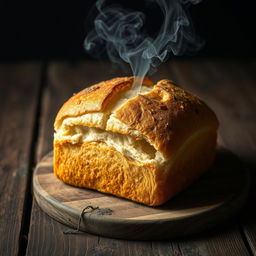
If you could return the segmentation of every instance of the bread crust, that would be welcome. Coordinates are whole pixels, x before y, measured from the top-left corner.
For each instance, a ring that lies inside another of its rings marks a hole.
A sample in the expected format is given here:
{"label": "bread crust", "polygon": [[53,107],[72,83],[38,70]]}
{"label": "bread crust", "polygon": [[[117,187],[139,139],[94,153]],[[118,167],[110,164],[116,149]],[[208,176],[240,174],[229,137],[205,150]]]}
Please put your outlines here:
{"label": "bread crust", "polygon": [[218,126],[218,121],[213,111],[202,101],[196,97],[173,84],[170,80],[160,80],[154,87],[152,91],[145,95],[140,95],[130,100],[115,112],[115,117],[119,119],[123,122],[144,135],[156,149],[162,153],[167,158],[171,157],[171,156],[183,142],[188,137],[200,128],[209,126],[214,130],[216,130]]}
{"label": "bread crust", "polygon": [[[139,140],[146,139],[163,157],[164,161],[159,164],[155,162],[138,161],[130,158],[121,153],[113,147],[101,141],[74,142],[64,139],[54,140],[54,172],[58,178],[71,185],[89,188],[118,196],[151,206],[156,206],[164,203],[185,188],[209,168],[212,163],[215,154],[217,131],[219,123],[215,114],[206,104],[195,96],[185,91],[169,80],[161,80],[153,87],[153,82],[146,78],[142,83],[152,87],[150,92],[135,97],[127,101],[110,115],[128,127],[120,126],[96,126],[91,116],[88,120],[84,118],[76,119],[73,125],[93,127],[98,127],[102,129],[131,136]],[[55,129],[58,133],[64,119],[71,117],[79,117],[89,113],[102,113],[103,118],[109,118],[107,106],[123,91],[131,89],[134,77],[117,78],[97,84],[83,90],[71,98],[62,106],[55,120]]]}
{"label": "bread crust", "polygon": [[[134,81],[134,77],[120,77],[105,81],[104,81],[86,88],[73,96],[62,106],[57,115],[55,120],[54,127],[56,131],[60,127],[63,120],[68,117],[75,117],[80,116],[87,113],[94,112],[104,112],[104,110],[113,97],[119,93],[125,90],[130,89]],[[145,85],[152,86],[153,82],[148,78],[144,78],[143,83]]]}
{"label": "bread crust", "polygon": [[[199,136],[196,136],[185,145],[169,164],[167,169],[158,167],[153,164],[139,162],[126,157],[115,149],[102,142],[91,142],[79,144],[72,144],[68,142],[59,143],[55,143],[54,148],[54,172],[57,177],[66,183],[76,186],[94,189],[99,191],[128,199],[151,206],[156,206],[161,205],[188,186],[206,170],[212,164],[216,143],[216,133],[208,130]],[[194,143],[199,139],[198,143]]]}

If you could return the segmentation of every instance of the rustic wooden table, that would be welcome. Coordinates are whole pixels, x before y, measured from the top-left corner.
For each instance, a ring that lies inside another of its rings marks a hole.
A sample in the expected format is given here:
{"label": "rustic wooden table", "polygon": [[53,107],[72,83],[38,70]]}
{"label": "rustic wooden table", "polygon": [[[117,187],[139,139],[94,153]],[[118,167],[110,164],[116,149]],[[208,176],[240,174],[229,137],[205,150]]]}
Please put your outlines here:
{"label": "rustic wooden table", "polygon": [[1,63],[0,71],[0,161],[0,255],[132,255],[210,255],[256,255],[256,211],[254,206],[256,197],[255,181],[256,153],[256,61],[245,61],[207,60],[196,59],[192,60],[176,60],[161,66],[156,74],[152,78],[156,80],[163,78],[170,78],[187,89],[203,98],[216,112],[221,123],[218,143],[232,151],[241,158],[246,168],[252,171],[252,185],[247,203],[241,211],[223,224],[201,234],[167,241],[132,241],[118,240],[95,236],[90,234],[68,235],[63,234],[67,227],[50,218],[39,208],[33,197],[31,189],[32,173],[37,162],[48,152],[52,149],[53,133],[53,122],[57,111],[63,102],[74,93],[89,85],[112,77],[126,75],[121,71],[112,69],[110,64],[97,62],[25,63]]}

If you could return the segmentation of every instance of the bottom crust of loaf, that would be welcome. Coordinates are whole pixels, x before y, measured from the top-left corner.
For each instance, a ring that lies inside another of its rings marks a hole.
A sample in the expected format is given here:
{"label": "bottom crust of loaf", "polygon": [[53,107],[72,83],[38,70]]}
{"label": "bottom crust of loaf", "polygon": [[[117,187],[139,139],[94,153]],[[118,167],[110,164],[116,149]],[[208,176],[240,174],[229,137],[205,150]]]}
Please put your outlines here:
{"label": "bottom crust of loaf", "polygon": [[114,148],[102,142],[91,142],[76,144],[72,144],[68,142],[59,143],[55,141],[54,148],[54,172],[57,177],[66,183],[76,186],[88,188],[111,194],[151,206],[161,205],[185,188],[201,175],[204,171],[208,169],[212,163],[214,158],[216,145],[216,132],[208,130],[195,135],[185,142],[177,153],[173,155],[169,163],[169,167],[161,168],[150,163],[142,163],[126,157]]}

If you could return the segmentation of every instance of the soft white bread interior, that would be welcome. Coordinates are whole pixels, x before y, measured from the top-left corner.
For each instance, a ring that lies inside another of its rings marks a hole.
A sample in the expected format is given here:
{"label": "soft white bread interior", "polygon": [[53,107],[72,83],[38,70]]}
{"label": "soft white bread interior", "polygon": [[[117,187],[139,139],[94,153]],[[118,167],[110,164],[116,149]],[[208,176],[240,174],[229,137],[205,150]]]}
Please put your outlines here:
{"label": "soft white bread interior", "polygon": [[69,184],[94,189],[149,205],[155,206],[164,203],[177,193],[186,187],[208,169],[214,159],[218,122],[215,114],[207,105],[196,97],[185,91],[168,80],[162,80],[155,84],[145,77],[140,94],[135,95],[132,89],[133,77],[124,77],[102,82],[85,89],[71,98],[63,105],[58,114],[55,121],[54,152],[54,171],[58,178]]}

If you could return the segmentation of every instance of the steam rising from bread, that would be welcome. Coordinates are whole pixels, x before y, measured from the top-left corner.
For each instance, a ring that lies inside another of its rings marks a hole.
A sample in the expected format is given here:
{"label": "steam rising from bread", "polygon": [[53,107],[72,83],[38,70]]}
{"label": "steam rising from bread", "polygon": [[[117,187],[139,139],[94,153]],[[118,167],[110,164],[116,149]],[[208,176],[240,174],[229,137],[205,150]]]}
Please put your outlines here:
{"label": "steam rising from bread", "polygon": [[143,77],[150,71],[154,71],[161,63],[167,60],[169,53],[173,53],[174,55],[193,54],[201,48],[202,42],[196,35],[186,8],[190,4],[197,4],[201,0],[159,0],[154,2],[160,7],[164,17],[163,23],[161,29],[154,38],[146,34],[143,28],[146,17],[143,12],[135,11],[131,11],[115,5],[106,6],[105,0],[98,0],[96,3],[98,14],[94,21],[94,28],[86,37],[84,43],[85,50],[93,55],[105,49],[111,61],[115,63],[119,63],[121,59],[129,64],[135,77],[134,85],[135,91],[139,92]]}

